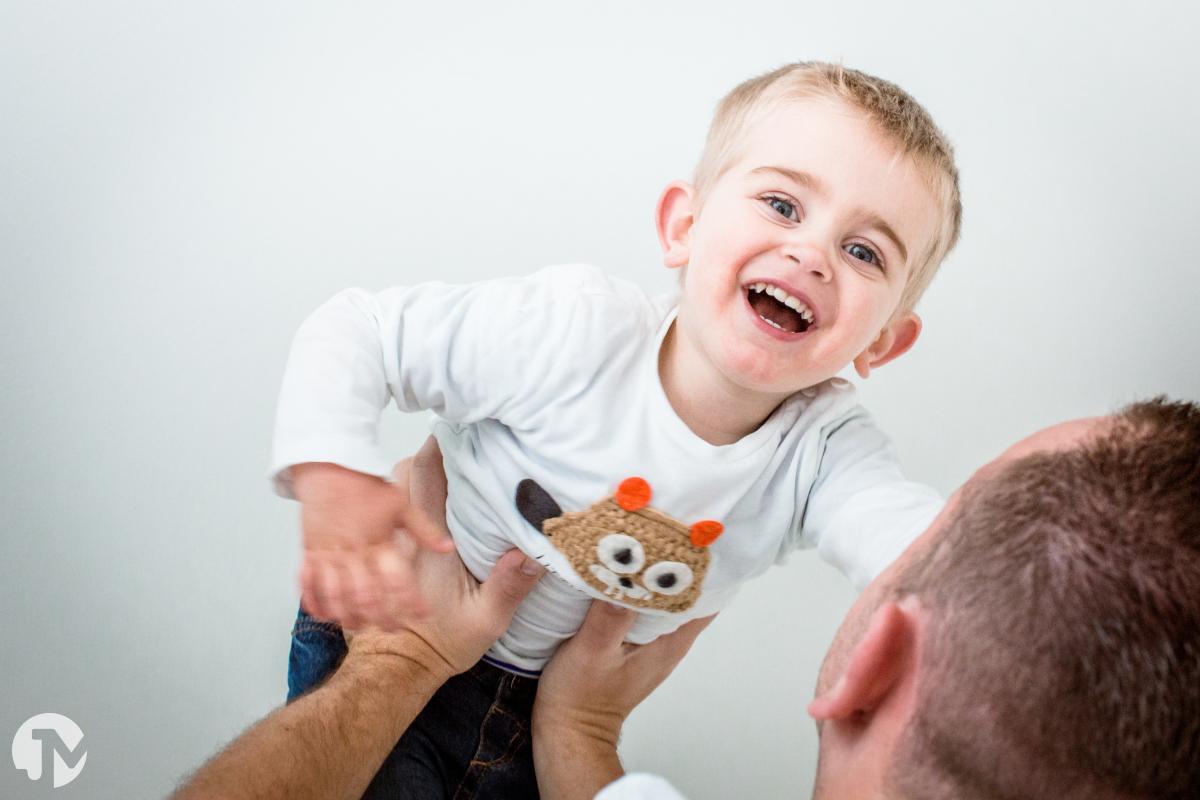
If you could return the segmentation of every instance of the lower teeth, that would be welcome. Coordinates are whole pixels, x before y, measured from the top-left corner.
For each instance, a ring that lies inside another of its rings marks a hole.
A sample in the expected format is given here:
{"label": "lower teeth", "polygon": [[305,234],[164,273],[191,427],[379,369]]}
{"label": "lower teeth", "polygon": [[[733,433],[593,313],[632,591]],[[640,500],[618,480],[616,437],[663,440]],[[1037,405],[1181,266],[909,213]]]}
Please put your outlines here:
{"label": "lower teeth", "polygon": [[760,315],[760,319],[761,319],[768,324],[782,331],[783,330],[782,326],[772,320],[767,318]]}

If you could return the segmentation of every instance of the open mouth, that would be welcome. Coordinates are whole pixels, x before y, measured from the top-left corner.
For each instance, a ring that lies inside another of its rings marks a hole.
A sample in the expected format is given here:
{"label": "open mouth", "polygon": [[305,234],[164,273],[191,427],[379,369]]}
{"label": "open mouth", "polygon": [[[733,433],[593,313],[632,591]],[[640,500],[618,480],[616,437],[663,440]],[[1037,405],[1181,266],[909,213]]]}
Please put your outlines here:
{"label": "open mouth", "polygon": [[758,282],[747,286],[747,300],[752,308],[764,322],[783,332],[792,333],[803,333],[814,325],[814,315],[812,310],[800,299],[780,288],[763,282]]}

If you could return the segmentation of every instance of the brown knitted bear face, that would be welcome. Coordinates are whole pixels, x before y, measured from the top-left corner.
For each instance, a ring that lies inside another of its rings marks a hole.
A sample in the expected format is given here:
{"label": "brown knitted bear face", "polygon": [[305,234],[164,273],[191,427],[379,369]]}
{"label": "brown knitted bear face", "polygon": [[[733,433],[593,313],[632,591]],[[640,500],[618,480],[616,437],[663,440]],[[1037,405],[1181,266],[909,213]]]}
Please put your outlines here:
{"label": "brown knitted bear face", "polygon": [[517,505],[524,517],[541,530],[568,559],[576,572],[590,585],[612,599],[631,606],[677,612],[691,607],[700,595],[702,582],[711,562],[708,546],[721,532],[721,524],[705,520],[690,527],[648,506],[650,490],[644,480],[634,478],[624,481],[616,494],[592,505],[587,511],[563,513],[548,493],[532,480],[522,481],[517,490]]}

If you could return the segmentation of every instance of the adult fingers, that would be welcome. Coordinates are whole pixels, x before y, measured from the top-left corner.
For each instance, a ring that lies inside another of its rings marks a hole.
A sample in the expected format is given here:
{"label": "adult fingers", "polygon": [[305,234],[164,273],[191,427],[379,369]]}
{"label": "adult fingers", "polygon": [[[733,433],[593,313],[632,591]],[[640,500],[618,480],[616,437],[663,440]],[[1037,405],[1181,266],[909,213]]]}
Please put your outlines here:
{"label": "adult fingers", "polygon": [[507,622],[512,616],[521,602],[537,583],[545,572],[544,568],[534,560],[527,558],[520,550],[509,550],[496,564],[487,579],[480,587],[480,594],[483,599],[487,613],[497,620]]}
{"label": "adult fingers", "polygon": [[716,618],[715,614],[710,616],[689,621],[674,632],[659,638],[642,648],[644,652],[659,651],[660,656],[650,656],[669,659],[676,663],[689,651],[695,640],[706,627]]}
{"label": "adult fingers", "polygon": [[[440,450],[436,469],[440,478],[440,487],[436,478],[431,481],[426,477],[417,478],[418,473],[414,468],[415,458],[406,459],[397,464],[393,471],[395,482],[393,486],[400,498],[395,525],[402,528],[422,547],[431,551],[444,553],[453,550],[453,543],[446,528],[444,512],[446,499],[445,478],[441,472]],[[428,474],[429,468],[422,468],[420,475]]]}
{"label": "adult fingers", "polygon": [[629,609],[600,600],[593,600],[583,623],[573,638],[581,646],[596,650],[619,648],[636,619],[636,613]]}
{"label": "adult fingers", "polygon": [[436,439],[430,435],[412,459],[410,478],[410,489],[412,502],[425,513],[433,523],[445,528],[445,505],[448,494],[448,486],[441,452]]}

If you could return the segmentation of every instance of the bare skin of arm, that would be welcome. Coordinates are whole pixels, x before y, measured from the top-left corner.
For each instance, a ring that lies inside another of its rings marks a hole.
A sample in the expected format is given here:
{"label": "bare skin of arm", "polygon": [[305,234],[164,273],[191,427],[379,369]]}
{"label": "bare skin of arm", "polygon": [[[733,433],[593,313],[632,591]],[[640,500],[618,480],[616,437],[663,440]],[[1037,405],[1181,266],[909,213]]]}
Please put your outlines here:
{"label": "bare skin of arm", "polygon": [[[485,583],[479,585],[463,566],[456,553],[435,553],[410,542],[418,560],[417,580],[432,606],[424,617],[396,624],[397,632],[364,631],[349,636],[349,650],[341,666],[322,686],[262,719],[204,765],[172,796],[178,800],[209,798],[232,800],[359,798],[389,752],[435,691],[451,676],[469,669],[507,627],[518,605],[542,575],[542,568],[515,550],[502,557]],[[436,462],[437,475],[412,480],[414,502],[431,503],[431,509],[444,508],[445,489],[436,445],[431,455],[424,447],[417,461]],[[408,461],[398,468],[398,486],[410,486]]]}
{"label": "bare skin of arm", "polygon": [[[477,584],[455,555],[423,551],[418,575],[434,609],[427,617],[405,623],[397,633],[365,632],[350,636],[349,652],[338,671],[314,691],[265,717],[203,766],[172,796],[177,800],[250,800],[360,797],[395,742],[446,678],[470,668],[507,626],[517,606],[541,576],[541,567],[514,551],[503,556],[484,585]],[[712,617],[694,621],[644,647],[627,644],[623,641],[635,618],[634,612],[596,600],[578,634],[560,648],[543,673],[533,713],[533,745],[540,792],[548,800],[591,799],[597,791],[624,773],[615,749],[621,728],[629,713],[668,676]],[[446,492],[439,451],[431,439],[413,461],[398,468],[398,486],[412,486],[413,500],[441,525]]]}
{"label": "bare skin of arm", "polygon": [[409,643],[404,643],[391,653],[351,651],[342,667],[323,685],[258,722],[200,769],[174,796],[179,800],[199,798],[241,799],[260,798],[360,798],[377,770],[409,724],[444,680],[444,676],[431,671],[404,652]]}

